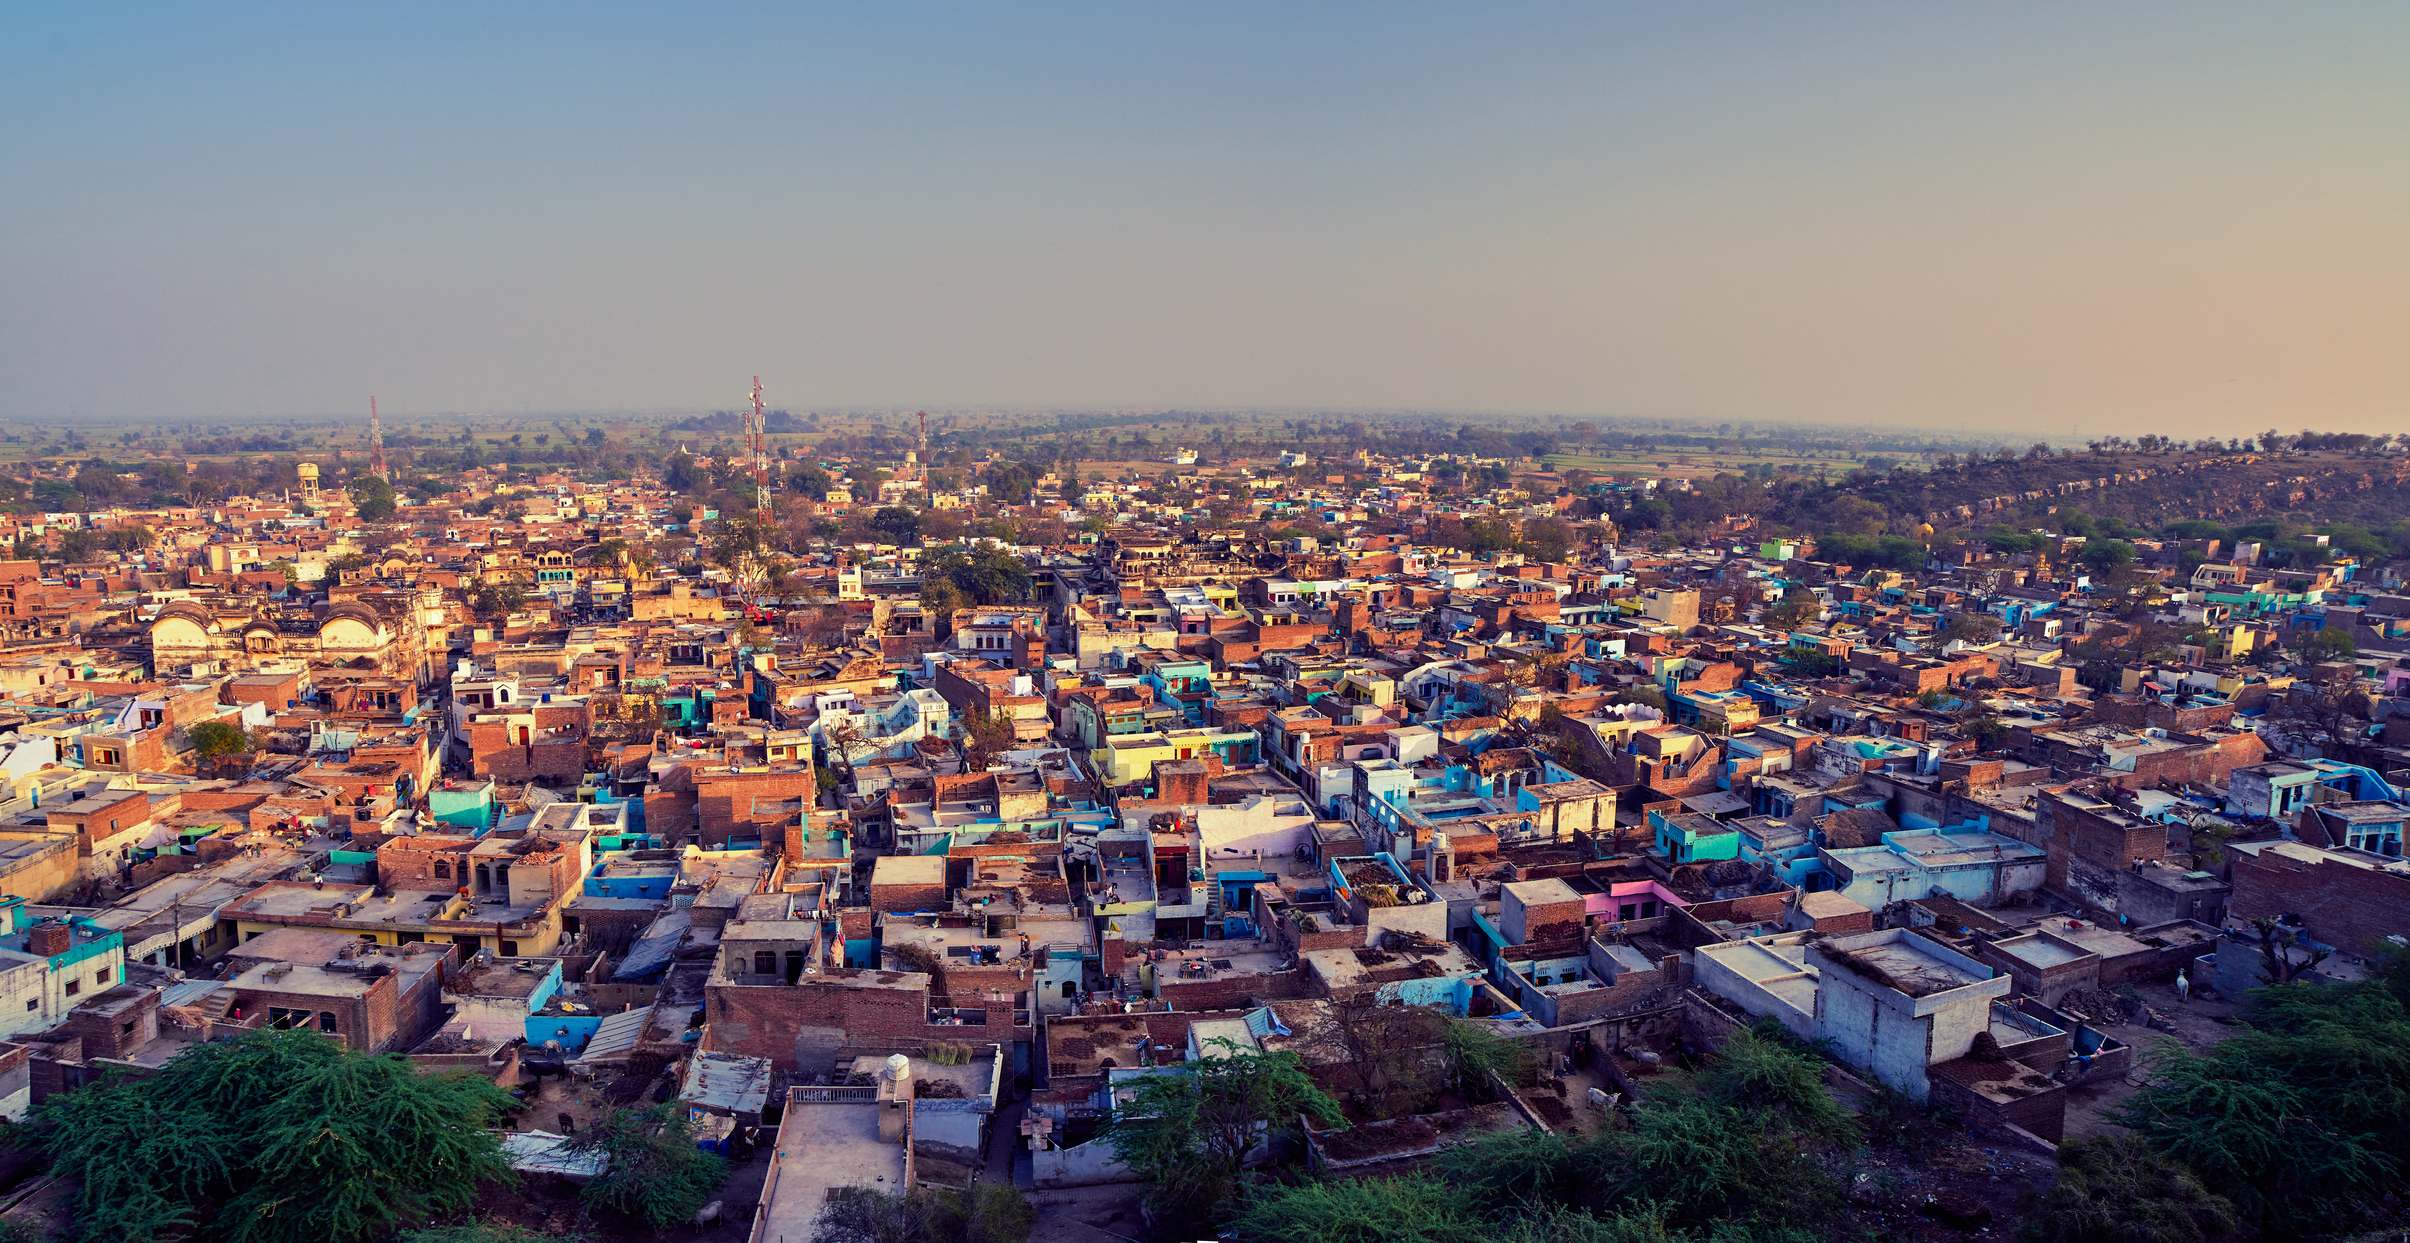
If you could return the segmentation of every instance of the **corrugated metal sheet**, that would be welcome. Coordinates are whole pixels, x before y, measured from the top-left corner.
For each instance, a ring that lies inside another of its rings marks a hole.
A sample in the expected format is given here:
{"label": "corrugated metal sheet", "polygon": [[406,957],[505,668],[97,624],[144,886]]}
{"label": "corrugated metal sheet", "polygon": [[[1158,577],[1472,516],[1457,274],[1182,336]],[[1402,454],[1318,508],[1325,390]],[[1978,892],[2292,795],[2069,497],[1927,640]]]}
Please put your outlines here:
{"label": "corrugated metal sheet", "polygon": [[224,981],[206,980],[189,980],[170,986],[162,991],[160,1005],[165,1006],[183,1006],[195,1004],[224,986]]}
{"label": "corrugated metal sheet", "polygon": [[578,1178],[590,1178],[601,1173],[608,1158],[599,1151],[573,1153],[565,1150],[569,1142],[568,1137],[537,1131],[504,1133],[500,1141],[513,1169],[523,1172],[560,1174]]}
{"label": "corrugated metal sheet", "polygon": [[773,1074],[771,1059],[699,1051],[689,1060],[681,1086],[680,1099],[695,1107],[731,1113],[760,1113],[767,1101]]}
{"label": "corrugated metal sheet", "polygon": [[633,1009],[606,1017],[601,1022],[576,1061],[582,1063],[604,1056],[623,1052],[635,1047],[653,1014],[650,1007],[643,1009]]}

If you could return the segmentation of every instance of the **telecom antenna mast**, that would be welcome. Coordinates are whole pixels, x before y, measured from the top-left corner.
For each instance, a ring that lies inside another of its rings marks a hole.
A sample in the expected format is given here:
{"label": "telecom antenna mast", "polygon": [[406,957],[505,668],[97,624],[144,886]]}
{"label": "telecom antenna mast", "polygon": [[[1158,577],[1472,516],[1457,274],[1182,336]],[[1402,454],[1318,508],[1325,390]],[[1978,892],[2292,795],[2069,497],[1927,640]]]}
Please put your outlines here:
{"label": "telecom antenna mast", "polygon": [[927,421],[928,416],[924,410],[918,413],[919,424],[918,443],[918,455],[919,463],[924,469],[929,465],[928,452]]}
{"label": "telecom antenna mast", "polygon": [[370,400],[371,410],[370,429],[371,473],[390,482],[391,477],[387,465],[380,421],[376,404],[376,399],[373,395]]}
{"label": "telecom antenna mast", "polygon": [[752,460],[752,472],[757,488],[756,504],[758,509],[766,513],[770,510],[769,469],[766,447],[766,421],[762,398],[762,388],[759,376],[754,376],[751,394],[752,407],[748,424],[748,447]]}

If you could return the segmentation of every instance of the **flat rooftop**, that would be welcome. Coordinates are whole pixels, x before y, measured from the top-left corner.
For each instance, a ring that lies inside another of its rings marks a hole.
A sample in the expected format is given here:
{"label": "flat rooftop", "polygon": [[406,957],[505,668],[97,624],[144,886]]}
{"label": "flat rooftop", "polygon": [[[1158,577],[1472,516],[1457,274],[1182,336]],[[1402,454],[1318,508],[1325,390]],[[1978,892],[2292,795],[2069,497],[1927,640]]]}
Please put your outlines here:
{"label": "flat rooftop", "polygon": [[[960,1093],[957,1099],[985,1100],[996,1088],[992,1046],[975,1047],[969,1062],[946,1066],[916,1055],[910,1058],[911,1073],[916,1083],[947,1084]],[[879,1055],[862,1055],[856,1057],[848,1068],[853,1074],[875,1079],[887,1067],[887,1057]],[[953,1096],[952,1092],[941,1089],[928,1095],[944,1098]]]}
{"label": "flat rooftop", "polygon": [[500,959],[482,958],[456,973],[447,991],[458,995],[493,998],[530,998],[558,964],[556,960],[524,958]]}
{"label": "flat rooftop", "polygon": [[2070,963],[2091,955],[2089,951],[2048,939],[2039,934],[2028,935],[1993,942],[1990,948],[2003,956],[2038,969],[2046,969]]}
{"label": "flat rooftop", "polygon": [[1988,970],[1971,970],[1926,950],[1921,939],[1894,931],[1827,940],[1819,948],[1825,958],[1905,994],[1919,998],[1977,983],[1990,978]]}
{"label": "flat rooftop", "polygon": [[1712,954],[1723,965],[1803,1013],[1814,1014],[1816,1005],[1817,971],[1806,963],[1804,946],[1796,942],[1767,944],[1751,940],[1704,947],[1701,952]]}
{"label": "flat rooftop", "polygon": [[936,855],[915,855],[911,856],[881,856],[874,863],[871,881],[872,886],[895,884],[908,885],[944,885],[946,878],[946,857]]}
{"label": "flat rooftop", "polygon": [[337,960],[345,964],[260,963],[227,981],[236,989],[304,995],[356,997],[364,996],[381,976],[374,969],[389,966],[393,973],[405,977],[400,986],[405,993],[414,986],[409,978],[435,970],[443,956],[439,954],[416,955],[367,955],[351,960]]}
{"label": "flat rooftop", "polygon": [[791,1092],[766,1179],[751,1239],[761,1243],[809,1240],[832,1189],[859,1185],[890,1195],[903,1193],[907,1157],[903,1145],[880,1142],[878,1131],[879,1109],[875,1102],[809,1103],[797,1100]]}

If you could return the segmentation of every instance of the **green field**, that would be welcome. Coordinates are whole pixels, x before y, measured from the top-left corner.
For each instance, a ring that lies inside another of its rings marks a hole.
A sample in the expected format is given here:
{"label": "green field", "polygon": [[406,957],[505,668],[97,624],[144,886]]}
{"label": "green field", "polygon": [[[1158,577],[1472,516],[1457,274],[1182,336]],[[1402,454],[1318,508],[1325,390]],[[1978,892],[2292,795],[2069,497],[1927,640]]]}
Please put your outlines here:
{"label": "green field", "polygon": [[1693,452],[1684,454],[1666,453],[1643,456],[1552,454],[1542,460],[1549,470],[1581,469],[1596,474],[1631,474],[1662,477],[1701,477],[1723,472],[1738,472],[1751,465],[1798,466],[1811,478],[1822,468],[1836,477],[1847,473],[1855,464],[1838,457],[1803,457],[1786,454],[1722,454]]}

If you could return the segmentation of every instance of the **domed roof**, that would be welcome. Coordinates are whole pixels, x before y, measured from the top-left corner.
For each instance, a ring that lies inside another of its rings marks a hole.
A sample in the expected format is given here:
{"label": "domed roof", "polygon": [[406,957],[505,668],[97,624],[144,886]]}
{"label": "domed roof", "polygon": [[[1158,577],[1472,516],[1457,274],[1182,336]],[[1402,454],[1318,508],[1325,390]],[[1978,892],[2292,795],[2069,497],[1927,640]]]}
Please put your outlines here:
{"label": "domed roof", "polygon": [[332,605],[320,622],[320,631],[340,619],[355,620],[373,630],[380,629],[386,625],[385,619],[375,607],[362,601],[352,600]]}
{"label": "domed roof", "polygon": [[191,622],[206,631],[212,631],[218,628],[216,618],[207,607],[190,600],[175,600],[163,606],[153,624],[155,626],[172,618],[178,618]]}

